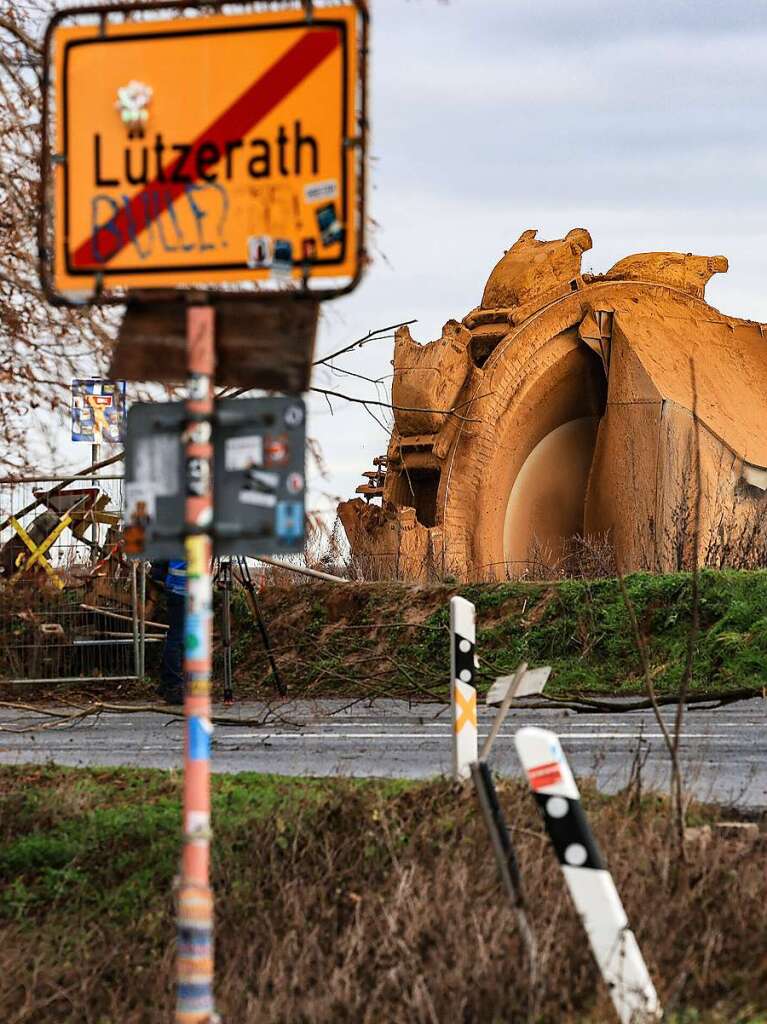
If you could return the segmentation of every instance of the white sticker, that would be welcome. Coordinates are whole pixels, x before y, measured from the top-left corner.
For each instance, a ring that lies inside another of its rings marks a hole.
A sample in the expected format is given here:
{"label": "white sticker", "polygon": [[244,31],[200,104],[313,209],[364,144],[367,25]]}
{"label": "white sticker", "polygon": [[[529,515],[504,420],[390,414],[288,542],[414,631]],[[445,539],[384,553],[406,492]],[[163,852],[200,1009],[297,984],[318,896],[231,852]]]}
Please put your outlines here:
{"label": "white sticker", "polygon": [[268,236],[250,236],[247,243],[248,247],[248,264],[249,268],[253,268],[270,267],[272,260],[272,239]]}
{"label": "white sticker", "polygon": [[275,507],[277,499],[276,493],[281,479],[278,473],[253,469],[249,469],[247,478],[239,493],[239,500],[243,503],[268,508]]}
{"label": "white sticker", "polygon": [[305,186],[305,198],[307,203],[313,203],[336,198],[338,193],[338,182],[334,179],[323,181],[310,183]]}
{"label": "white sticker", "polygon": [[253,483],[248,485],[263,492],[267,491],[276,492],[280,481],[279,473],[252,469],[248,474],[248,480]]}
{"label": "white sticker", "polygon": [[193,424],[184,436],[184,440],[187,440],[197,444],[208,444],[212,435],[212,427],[209,422],[205,421],[199,423]]}
{"label": "white sticker", "polygon": [[187,379],[187,396],[190,400],[199,401],[204,400],[208,396],[210,388],[210,380],[208,376],[203,374],[192,374]]}
{"label": "white sticker", "polygon": [[207,812],[191,810],[186,813],[186,833],[190,836],[206,836],[210,831],[210,816]]}
{"label": "white sticker", "polygon": [[254,467],[263,466],[263,438],[260,434],[250,436],[228,438],[225,443],[225,467],[227,471],[249,470]]}
{"label": "white sticker", "polygon": [[239,499],[241,503],[267,508],[275,508],[277,501],[277,496],[273,493],[265,493],[260,491],[243,489],[239,493]]}
{"label": "white sticker", "polygon": [[304,418],[304,411],[302,405],[290,405],[285,409],[284,416],[284,421],[287,427],[293,428],[302,425]]}
{"label": "white sticker", "polygon": [[304,484],[303,476],[300,473],[295,472],[288,474],[286,481],[286,486],[289,493],[293,495],[297,495],[303,490]]}
{"label": "white sticker", "polygon": [[156,497],[172,496],[178,492],[180,447],[177,436],[166,434],[159,434],[138,439],[134,463],[134,482],[149,485]]}
{"label": "white sticker", "polygon": [[125,481],[124,486],[124,499],[125,517],[128,522],[133,522],[144,519],[153,519],[156,512],[156,491],[152,484],[144,481],[135,482]]}

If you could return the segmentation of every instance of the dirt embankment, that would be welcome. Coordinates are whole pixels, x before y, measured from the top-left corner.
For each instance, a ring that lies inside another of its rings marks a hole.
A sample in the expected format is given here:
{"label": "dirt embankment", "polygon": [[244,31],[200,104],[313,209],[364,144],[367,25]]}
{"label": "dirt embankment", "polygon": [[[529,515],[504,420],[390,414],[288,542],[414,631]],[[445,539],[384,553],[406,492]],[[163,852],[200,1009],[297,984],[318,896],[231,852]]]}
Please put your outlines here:
{"label": "dirt embankment", "polygon": [[[263,591],[261,601],[279,671],[293,693],[447,698],[449,673],[448,600],[458,591],[476,604],[478,620],[479,684],[482,690],[497,676],[512,672],[520,661],[554,666],[547,692],[556,695],[639,693],[643,686],[640,657],[624,599],[617,579],[491,584],[459,588],[442,585],[372,584],[272,586]],[[700,634],[695,648],[692,691],[701,694],[751,687],[760,691],[767,673],[767,572],[707,571],[700,576]],[[685,573],[662,575],[636,574],[626,579],[626,589],[637,615],[655,685],[661,694],[677,692],[684,670],[692,616],[691,577]],[[263,692],[271,686],[269,666],[244,598],[236,602],[235,661],[237,690],[242,693]]]}
{"label": "dirt embankment", "polygon": [[[448,601],[457,592],[474,602],[477,608],[480,692],[499,675],[511,674],[521,661],[554,667],[547,694],[562,697],[639,694],[644,690],[641,661],[626,604],[617,580],[569,580],[546,583],[522,582],[468,586],[306,582],[281,571],[277,581],[268,584],[258,598],[280,676],[293,696],[377,696],[444,700],[448,699],[449,656]],[[739,689],[761,694],[767,672],[767,571],[708,571],[701,573],[699,607],[700,631],[695,647],[691,692],[695,694],[730,694]],[[691,577],[687,572],[663,575],[635,574],[624,581],[647,649],[650,672],[659,694],[676,694],[684,674],[692,616]],[[270,665],[245,592],[236,590],[233,601],[234,694],[239,698],[270,697],[275,691]],[[58,695],[104,699],[153,699],[160,644],[149,648],[147,682],[0,686],[0,698],[49,699]],[[217,634],[214,643],[214,683],[216,698],[222,698],[220,642]]]}

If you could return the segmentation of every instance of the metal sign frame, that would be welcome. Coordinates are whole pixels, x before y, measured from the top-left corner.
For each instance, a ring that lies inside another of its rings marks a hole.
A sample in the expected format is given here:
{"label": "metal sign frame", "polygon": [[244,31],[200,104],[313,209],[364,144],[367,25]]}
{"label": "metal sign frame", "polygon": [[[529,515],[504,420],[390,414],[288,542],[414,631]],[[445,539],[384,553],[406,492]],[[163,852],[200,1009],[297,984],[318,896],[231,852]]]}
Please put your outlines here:
{"label": "metal sign frame", "polygon": [[212,536],[214,558],[271,555],[299,555],[304,551],[306,410],[303,401],[295,396],[264,396],[257,398],[219,399],[215,401],[210,439],[214,453],[212,479],[206,479],[196,460],[185,460],[184,433],[187,422],[184,402],[134,403],[129,412],[126,434],[124,490],[127,526],[135,524],[131,513],[138,501],[146,505],[143,548],[128,552],[131,557],[158,559],[184,558],[184,501],[204,484],[212,485],[213,520],[204,527]]}
{"label": "metal sign frame", "polygon": [[[258,304],[278,296],[315,302],[338,297],[352,291],[361,279],[366,261],[365,238],[366,212],[368,11],[367,0],[342,0],[356,8],[360,21],[357,86],[359,93],[357,135],[344,139],[344,146],[356,150],[357,211],[358,223],[349,244],[355,247],[356,269],[350,281],[335,287],[311,286],[312,276],[307,272],[299,279],[292,278],[286,288],[259,288],[260,282],[252,281],[213,284],[197,283],[188,285],[110,289],[98,271],[83,280],[92,282],[93,289],[82,298],[74,298],[58,290],[54,278],[54,247],[57,238],[54,209],[54,167],[62,162],[62,155],[52,151],[52,139],[55,123],[52,113],[54,34],[64,24],[97,19],[102,34],[109,22],[124,23],[133,15],[165,14],[171,18],[183,8],[185,20],[193,23],[196,10],[200,17],[213,14],[257,13],[272,10],[269,0],[189,0],[182,5],[165,0],[138,0],[134,2],[74,7],[57,11],[49,21],[44,38],[42,88],[42,140],[40,160],[41,195],[41,213],[38,223],[39,275],[47,302],[55,306],[122,305],[129,299],[135,302],[167,302],[170,296],[182,297],[190,291],[205,294],[213,303],[217,297]],[[332,16],[333,4],[315,4],[310,0],[294,0],[281,10],[305,11],[303,22],[297,19],[296,25],[312,26],[321,16]]]}

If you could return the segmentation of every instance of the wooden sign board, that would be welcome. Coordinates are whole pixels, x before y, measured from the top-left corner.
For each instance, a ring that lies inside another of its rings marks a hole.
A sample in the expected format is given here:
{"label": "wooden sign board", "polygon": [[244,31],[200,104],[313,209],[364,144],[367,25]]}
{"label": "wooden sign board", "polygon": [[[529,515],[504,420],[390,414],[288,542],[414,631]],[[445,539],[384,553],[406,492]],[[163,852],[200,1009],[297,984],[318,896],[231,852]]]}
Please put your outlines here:
{"label": "wooden sign board", "polygon": [[46,56],[53,66],[53,96],[46,89],[47,115],[55,108],[55,152],[48,151],[49,125],[45,125],[43,180],[53,217],[43,225],[43,277],[50,295],[61,301],[124,301],[126,290],[150,298],[153,290],[186,287],[207,291],[238,284],[253,300],[266,291],[312,289],[324,298],[351,289],[359,278],[363,264],[364,78],[365,6],[359,1],[315,8],[310,18],[304,6],[239,14],[214,14],[163,20],[141,16],[141,11],[158,11],[158,4],[105,7],[98,21],[77,8],[58,12],[48,29]]}
{"label": "wooden sign board", "polygon": [[[221,385],[279,391],[296,394],[309,388],[320,304],[312,300],[300,301],[283,294],[276,294],[256,303],[218,297],[215,305],[216,382]],[[156,381],[181,385],[187,378],[186,304],[174,296],[166,296],[167,302],[129,302],[120,327],[109,370],[110,375],[132,381]]]}

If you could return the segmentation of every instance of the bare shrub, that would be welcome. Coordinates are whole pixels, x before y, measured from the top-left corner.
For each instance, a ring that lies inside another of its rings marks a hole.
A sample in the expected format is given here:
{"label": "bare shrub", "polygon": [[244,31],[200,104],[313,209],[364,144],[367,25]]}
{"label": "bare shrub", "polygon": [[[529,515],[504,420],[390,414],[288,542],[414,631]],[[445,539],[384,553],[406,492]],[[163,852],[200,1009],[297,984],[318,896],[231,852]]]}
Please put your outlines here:
{"label": "bare shrub", "polygon": [[[484,828],[472,799],[458,799],[446,781],[401,789],[337,782],[322,791],[313,786],[302,801],[280,795],[272,814],[230,824],[223,795],[216,806],[217,978],[218,1005],[225,1019],[244,1024],[295,1022],[306,1024],[466,1024],[526,1020],[530,997],[522,949],[511,908],[500,891]],[[144,910],[126,922],[118,903],[128,835],[113,832],[80,845],[76,874],[54,905],[41,908],[23,923],[3,922],[0,997],[8,1024],[156,1024],[172,1015],[173,925],[170,889],[173,864],[167,836],[157,836],[144,855],[147,893]],[[691,846],[688,865],[671,880],[664,867],[670,858],[664,818],[653,795],[643,797],[641,818],[631,811],[629,794],[606,801],[585,787],[585,801],[662,999],[677,1008],[698,1006],[700,1023],[746,1019],[744,1009],[767,1003],[767,984],[760,942],[766,879],[758,850],[713,834],[707,846]],[[537,1024],[605,1024],[613,1012],[531,800],[518,784],[500,789],[513,829],[541,954],[541,990]],[[75,879],[91,869],[90,888]],[[98,886],[108,886],[107,900],[98,895]],[[6,835],[14,823],[4,814]]]}
{"label": "bare shrub", "polygon": [[703,564],[707,567],[753,570],[767,568],[767,504],[763,502],[753,502],[746,517],[735,515],[735,501],[730,509],[720,510],[706,533],[702,555]]}
{"label": "bare shrub", "polygon": [[617,572],[614,547],[608,532],[594,534],[575,535],[564,542],[560,551],[555,553],[550,546],[541,543],[537,538],[533,539],[527,560],[521,572],[509,574],[533,581],[548,581],[560,579],[601,579],[614,577]]}

